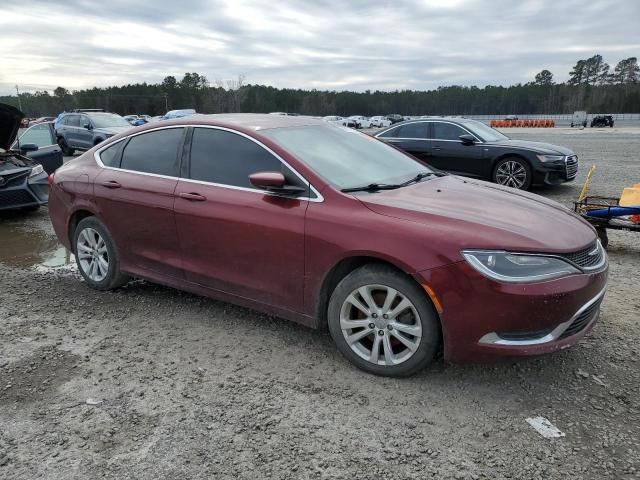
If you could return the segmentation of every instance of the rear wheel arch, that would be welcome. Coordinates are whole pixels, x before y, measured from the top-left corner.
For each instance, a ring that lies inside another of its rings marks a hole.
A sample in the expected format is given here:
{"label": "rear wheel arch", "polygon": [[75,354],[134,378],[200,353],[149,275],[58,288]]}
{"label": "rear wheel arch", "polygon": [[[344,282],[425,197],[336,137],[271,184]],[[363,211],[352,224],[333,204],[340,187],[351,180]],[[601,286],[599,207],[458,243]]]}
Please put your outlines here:
{"label": "rear wheel arch", "polygon": [[73,240],[75,235],[75,231],[80,221],[85,218],[96,215],[92,212],[84,209],[81,209],[74,212],[69,219],[67,235],[68,233],[69,242],[71,246],[71,250],[74,254],[74,244]]}

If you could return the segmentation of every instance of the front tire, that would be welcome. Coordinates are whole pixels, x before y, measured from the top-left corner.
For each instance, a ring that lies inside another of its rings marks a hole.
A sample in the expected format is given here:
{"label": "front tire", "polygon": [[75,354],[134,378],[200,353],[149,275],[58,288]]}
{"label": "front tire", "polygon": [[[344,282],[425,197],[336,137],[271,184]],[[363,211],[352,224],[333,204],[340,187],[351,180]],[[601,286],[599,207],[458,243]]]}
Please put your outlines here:
{"label": "front tire", "polygon": [[493,182],[502,185],[519,189],[526,190],[530,188],[532,181],[532,175],[531,168],[525,160],[517,157],[510,157],[500,160],[495,166],[492,178]]}
{"label": "front tire", "polygon": [[128,276],[120,272],[120,261],[117,249],[109,232],[99,219],[93,216],[82,219],[75,229],[73,243],[78,270],[88,285],[96,290],[109,290],[117,288],[125,284],[129,280]]}
{"label": "front tire", "polygon": [[339,351],[352,363],[362,370],[378,375],[396,377],[402,377],[412,375],[433,362],[440,344],[440,326],[438,317],[425,292],[411,279],[389,266],[373,264],[361,267],[347,275],[336,287],[329,301],[328,313],[328,328]]}

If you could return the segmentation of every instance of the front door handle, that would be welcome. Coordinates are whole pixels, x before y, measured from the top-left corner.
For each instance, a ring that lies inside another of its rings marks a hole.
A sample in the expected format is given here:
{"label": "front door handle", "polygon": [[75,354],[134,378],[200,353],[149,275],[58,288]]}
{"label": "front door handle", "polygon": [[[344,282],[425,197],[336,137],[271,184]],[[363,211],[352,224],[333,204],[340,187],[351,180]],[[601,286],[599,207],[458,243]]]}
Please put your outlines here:
{"label": "front door handle", "polygon": [[206,197],[196,193],[192,193],[183,192],[179,193],[179,197],[190,201],[206,201]]}
{"label": "front door handle", "polygon": [[105,181],[101,183],[104,187],[112,189],[120,188],[121,186],[121,184],[115,181]]}
{"label": "front door handle", "polygon": [[439,146],[434,146],[433,145],[432,150],[436,151],[440,151],[441,149],[441,147]]}

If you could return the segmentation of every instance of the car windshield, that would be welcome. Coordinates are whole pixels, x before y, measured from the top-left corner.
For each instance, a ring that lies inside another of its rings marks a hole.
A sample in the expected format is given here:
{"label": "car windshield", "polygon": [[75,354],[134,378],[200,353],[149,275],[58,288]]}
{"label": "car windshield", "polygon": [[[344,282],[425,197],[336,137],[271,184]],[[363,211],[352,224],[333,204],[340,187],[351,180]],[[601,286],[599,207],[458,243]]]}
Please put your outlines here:
{"label": "car windshield", "polygon": [[130,124],[122,117],[116,114],[108,113],[95,113],[89,115],[96,128],[124,127],[130,127]]}
{"label": "car windshield", "polygon": [[473,120],[468,120],[460,123],[469,130],[484,141],[487,142],[503,140],[508,140],[509,138],[498,131],[480,122]]}
{"label": "car windshield", "polygon": [[341,189],[358,187],[373,184],[392,184],[406,181],[421,173],[428,173],[432,171],[409,156],[386,144],[370,136],[348,128],[329,126],[306,126],[302,127],[278,128],[260,132],[265,136],[271,139],[298,158],[330,183]]}

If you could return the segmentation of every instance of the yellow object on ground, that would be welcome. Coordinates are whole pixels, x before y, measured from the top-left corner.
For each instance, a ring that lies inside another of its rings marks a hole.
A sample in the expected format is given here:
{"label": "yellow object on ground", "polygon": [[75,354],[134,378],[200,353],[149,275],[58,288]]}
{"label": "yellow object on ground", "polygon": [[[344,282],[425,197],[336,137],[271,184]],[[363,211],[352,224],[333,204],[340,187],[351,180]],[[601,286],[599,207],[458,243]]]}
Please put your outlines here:
{"label": "yellow object on ground", "polygon": [[577,201],[579,202],[583,201],[586,196],[592,177],[596,169],[596,165],[592,165],[588,172],[586,180],[582,188]]}
{"label": "yellow object on ground", "polygon": [[636,184],[634,187],[629,187],[624,189],[621,197],[619,202],[620,206],[640,206],[640,184]]}

